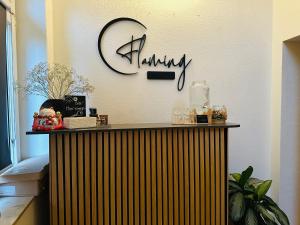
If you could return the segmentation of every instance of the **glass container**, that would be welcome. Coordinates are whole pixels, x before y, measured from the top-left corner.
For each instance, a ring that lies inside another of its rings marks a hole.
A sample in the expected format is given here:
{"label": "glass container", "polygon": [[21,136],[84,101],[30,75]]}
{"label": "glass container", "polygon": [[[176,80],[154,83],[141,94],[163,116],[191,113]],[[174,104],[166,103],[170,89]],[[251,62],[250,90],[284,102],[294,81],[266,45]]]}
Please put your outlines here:
{"label": "glass container", "polygon": [[227,119],[227,110],[225,106],[223,104],[222,106],[218,105],[214,105],[212,109],[212,122],[215,123],[225,123],[225,122]]}
{"label": "glass container", "polygon": [[208,86],[206,81],[204,80],[202,81],[193,81],[191,85],[190,86],[189,92],[190,96],[190,108],[195,109],[196,109],[198,115],[204,108],[208,108],[210,103],[209,90],[209,86]]}

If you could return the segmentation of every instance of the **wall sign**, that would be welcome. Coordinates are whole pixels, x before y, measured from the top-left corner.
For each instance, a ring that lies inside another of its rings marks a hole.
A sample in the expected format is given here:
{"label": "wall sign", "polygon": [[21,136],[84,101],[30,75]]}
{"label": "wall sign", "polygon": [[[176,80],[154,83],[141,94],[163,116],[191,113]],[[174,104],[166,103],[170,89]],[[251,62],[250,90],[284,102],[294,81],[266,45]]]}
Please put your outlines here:
{"label": "wall sign", "polygon": [[85,117],[86,115],[86,97],[84,96],[76,96],[68,95],[66,96],[65,97],[65,101],[66,117]]}
{"label": "wall sign", "polygon": [[[183,69],[179,76],[177,87],[178,91],[181,91],[183,89],[185,82],[186,71],[192,60],[187,58],[185,53],[180,59],[176,59],[168,57],[166,55],[162,58],[157,57],[155,54],[147,58],[141,58],[141,54],[144,46],[146,42],[146,34],[144,34],[140,37],[136,38],[132,35],[130,41],[126,43],[121,46],[116,50],[116,54],[123,58],[127,59],[130,64],[134,64],[133,59],[134,54],[137,54],[137,58],[136,62],[138,70],[143,65],[151,67],[163,66],[167,68],[177,67]],[[130,75],[137,74],[137,72],[129,73],[130,72],[125,72],[113,67],[107,60],[104,55],[102,49],[102,39],[106,31],[113,25],[117,23],[126,21],[129,22],[134,23],[139,26],[146,30],[147,29],[145,25],[135,19],[122,17],[123,18],[118,18],[111,21],[104,26],[99,35],[98,42],[98,48],[100,56],[104,63],[108,67],[115,72],[122,75]],[[175,73],[170,71],[166,72],[162,71],[147,71],[147,79],[160,79],[171,80],[175,79]],[[129,48],[129,51],[125,50]]]}

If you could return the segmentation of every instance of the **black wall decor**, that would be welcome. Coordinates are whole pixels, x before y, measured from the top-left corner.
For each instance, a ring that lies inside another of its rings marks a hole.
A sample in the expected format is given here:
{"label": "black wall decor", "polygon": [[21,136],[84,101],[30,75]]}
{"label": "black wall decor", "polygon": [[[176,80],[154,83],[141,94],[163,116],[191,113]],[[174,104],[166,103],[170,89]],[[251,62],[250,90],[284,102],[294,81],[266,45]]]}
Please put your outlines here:
{"label": "black wall decor", "polygon": [[107,66],[112,70],[120,74],[124,75],[128,75],[137,74],[135,73],[128,73],[122,72],[112,67],[107,61],[104,56],[102,52],[102,47],[101,49],[102,43],[102,39],[104,34],[108,28],[112,25],[122,21],[127,21],[136,23],[140,25],[146,29],[147,29],[143,24],[136,20],[131,18],[118,18],[111,21],[104,26],[99,35],[98,42],[98,48],[100,56],[103,61],[106,65]]}
{"label": "black wall decor", "polygon": [[[121,46],[116,50],[116,54],[128,60],[130,64],[133,64],[133,58],[136,53],[137,55],[136,59],[137,68],[139,68],[143,65],[147,65],[150,67],[155,67],[162,66],[167,68],[176,67],[183,69],[179,76],[177,86],[178,91],[181,91],[183,89],[185,82],[186,70],[191,63],[192,59],[187,60],[186,54],[184,54],[178,61],[173,58],[168,58],[166,55],[162,58],[158,58],[155,53],[150,57],[141,59],[141,54],[147,38],[146,34],[144,34],[139,38],[135,38],[131,34],[131,40]],[[138,21],[134,19],[125,17],[121,17],[113,20],[106,24],[101,31],[98,38],[98,50],[101,58],[107,67],[119,74],[124,75],[133,75],[138,73],[136,72],[124,72],[117,69],[112,66],[106,59],[103,54],[102,47],[102,40],[105,33],[111,26],[117,23],[126,21],[134,23],[138,25],[144,29],[147,29],[145,25]],[[162,73],[152,73],[150,70],[150,74],[147,72],[147,79],[163,79],[170,80],[175,79],[175,73],[173,78],[172,71],[170,74]]]}
{"label": "black wall decor", "polygon": [[147,74],[147,79],[152,80],[174,80],[175,78],[175,72],[161,71],[148,71]]}

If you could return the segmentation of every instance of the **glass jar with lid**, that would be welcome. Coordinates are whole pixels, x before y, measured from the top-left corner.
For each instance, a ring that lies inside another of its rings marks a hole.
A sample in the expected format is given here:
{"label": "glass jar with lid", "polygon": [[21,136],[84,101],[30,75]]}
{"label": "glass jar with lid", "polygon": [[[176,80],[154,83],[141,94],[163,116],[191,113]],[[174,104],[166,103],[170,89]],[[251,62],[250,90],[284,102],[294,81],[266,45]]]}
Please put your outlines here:
{"label": "glass jar with lid", "polygon": [[190,106],[192,109],[196,109],[197,113],[197,114],[201,114],[204,108],[205,109],[209,108],[210,103],[209,90],[209,86],[208,86],[206,81],[204,80],[200,81],[193,81],[191,85],[190,86],[189,92],[190,96]]}

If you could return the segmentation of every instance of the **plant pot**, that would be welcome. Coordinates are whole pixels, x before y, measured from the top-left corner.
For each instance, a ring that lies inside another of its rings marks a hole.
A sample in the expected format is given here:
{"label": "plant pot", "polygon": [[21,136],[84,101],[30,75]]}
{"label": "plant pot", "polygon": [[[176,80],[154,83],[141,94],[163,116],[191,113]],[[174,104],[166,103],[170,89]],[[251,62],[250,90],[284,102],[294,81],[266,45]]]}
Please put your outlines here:
{"label": "plant pot", "polygon": [[65,100],[61,99],[49,99],[47,100],[41,105],[40,110],[43,108],[51,108],[51,107],[53,108],[55,112],[59,112],[63,115],[61,116],[64,117],[66,113],[66,104]]}

